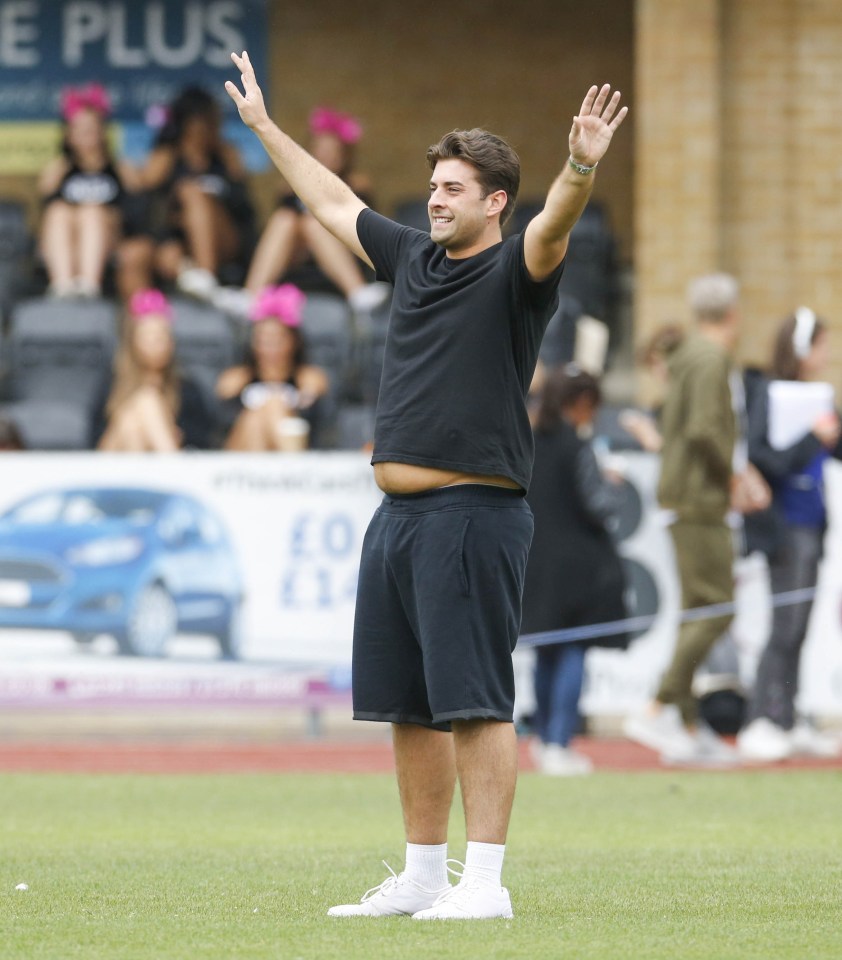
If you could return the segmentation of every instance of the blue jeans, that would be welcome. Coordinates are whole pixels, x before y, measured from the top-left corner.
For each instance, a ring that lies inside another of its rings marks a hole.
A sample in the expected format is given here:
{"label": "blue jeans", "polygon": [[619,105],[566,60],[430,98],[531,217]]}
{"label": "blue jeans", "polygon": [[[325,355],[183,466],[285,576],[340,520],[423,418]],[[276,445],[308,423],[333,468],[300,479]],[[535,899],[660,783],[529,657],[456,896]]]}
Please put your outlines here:
{"label": "blue jeans", "polygon": [[575,643],[542,646],[537,648],[534,682],[536,703],[535,725],[537,733],[543,743],[555,744],[567,747],[577,731],[579,722],[578,706],[583,683],[584,673],[585,648]]}

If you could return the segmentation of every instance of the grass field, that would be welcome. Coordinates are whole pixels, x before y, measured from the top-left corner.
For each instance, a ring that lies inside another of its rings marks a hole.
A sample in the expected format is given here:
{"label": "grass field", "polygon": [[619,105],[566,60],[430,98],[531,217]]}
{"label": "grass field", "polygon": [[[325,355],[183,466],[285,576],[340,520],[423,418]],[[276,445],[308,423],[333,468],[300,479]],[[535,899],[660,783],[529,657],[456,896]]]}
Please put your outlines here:
{"label": "grass field", "polygon": [[[842,836],[839,770],[722,774],[606,773],[573,782],[526,775],[521,778],[505,874],[516,912],[514,921],[421,924],[408,918],[329,920],[324,912],[331,903],[354,900],[385,877],[381,857],[400,870],[403,849],[395,786],[386,775],[99,776],[0,774],[0,956],[5,960],[151,958],[370,960],[446,958],[543,958],[677,960],[749,958],[815,960],[842,958]],[[464,853],[464,835],[457,815],[451,838],[451,856]]]}

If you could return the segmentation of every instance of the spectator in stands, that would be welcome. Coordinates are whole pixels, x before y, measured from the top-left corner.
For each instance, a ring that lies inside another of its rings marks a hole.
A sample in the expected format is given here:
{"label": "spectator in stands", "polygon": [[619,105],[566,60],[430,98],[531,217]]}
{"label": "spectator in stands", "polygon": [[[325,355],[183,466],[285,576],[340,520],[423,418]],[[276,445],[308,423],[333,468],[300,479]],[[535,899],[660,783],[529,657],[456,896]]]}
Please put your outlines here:
{"label": "spectator in stands", "polygon": [[[697,327],[670,356],[668,388],[661,418],[663,438],[659,501],[672,518],[671,528],[682,593],[682,610],[733,602],[733,537],[725,518],[730,510],[735,448],[738,430],[732,386],[740,380],[732,374],[731,354],[737,342],[740,320],[737,282],[726,274],[716,274],[695,279],[689,287],[690,304]],[[667,762],[730,763],[737,756],[698,720],[698,705],[691,690],[695,672],[733,618],[730,612],[681,623],[670,666],[662,676],[656,696],[644,712],[626,719],[625,734],[659,752]]]}
{"label": "spectator in stands", "polygon": [[137,175],[129,165],[114,158],[108,143],[106,127],[110,110],[109,98],[104,88],[96,84],[64,90],[61,103],[63,134],[60,156],[51,161],[41,174],[38,188],[44,204],[40,236],[40,250],[48,272],[50,294],[58,297],[71,296],[95,297],[100,295],[106,265],[118,247],[123,225],[122,206],[126,190],[137,186]]}
{"label": "spectator in stands", "polygon": [[[769,511],[746,518],[747,549],[764,552],[768,558],[772,594],[816,587],[827,520],[824,491],[823,468],[829,456],[842,458],[839,415],[831,409],[817,416],[811,427],[792,443],[781,449],[770,443],[769,380],[788,381],[820,380],[826,371],[829,346],[828,326],[810,309],[803,306],[779,325],[769,377],[759,377],[747,394],[749,425],[749,456],[771,485],[774,500]],[[798,604],[773,608],[771,633],[760,660],[747,713],[747,725],[737,738],[740,752],[747,760],[774,761],[796,754],[836,756],[840,743],[804,722],[796,722],[795,701],[798,689],[799,663],[812,606],[812,598]]]}
{"label": "spectator in stands", "polygon": [[[535,532],[527,566],[523,600],[522,633],[538,633],[620,620],[626,616],[624,570],[610,533],[620,508],[619,476],[602,474],[587,435],[592,428],[601,398],[598,379],[572,363],[549,374],[539,410],[535,432],[535,460],[528,498],[535,520]],[[536,647],[535,688],[536,707],[535,730],[540,740],[536,759],[543,773],[562,776],[590,773],[591,761],[569,745],[580,727],[578,707],[583,683],[585,652],[592,645],[624,647],[629,637],[623,633],[573,642],[546,643]]]}
{"label": "spectator in stands", "polygon": [[190,86],[183,90],[170,105],[156,144],[139,175],[142,189],[162,192],[165,198],[165,223],[156,256],[155,269],[164,278],[176,281],[186,293],[210,298],[218,287],[220,266],[243,258],[253,216],[245,179],[245,170],[236,148],[221,137],[221,107],[210,94],[200,87]]}
{"label": "spectator in stands", "polygon": [[318,415],[319,401],[328,391],[329,381],[324,369],[306,363],[300,326],[302,309],[306,298],[297,287],[287,284],[264,288],[252,305],[250,313],[252,324],[250,351],[245,363],[228,369],[219,376],[217,394],[233,424],[225,442],[225,449],[245,451],[270,451],[294,448],[296,431],[301,440],[298,446],[305,446],[310,432]]}
{"label": "spectator in stands", "polygon": [[23,439],[16,425],[12,420],[0,416],[0,452],[16,452],[26,449]]}
{"label": "spectator in stands", "polygon": [[[264,286],[278,282],[292,269],[312,261],[326,280],[345,296],[354,310],[367,311],[381,304],[388,297],[389,289],[385,283],[367,283],[361,262],[338,240],[318,222],[294,193],[289,192],[282,195],[259,240],[246,279],[244,295],[225,291],[217,302],[221,306],[243,313],[251,300]],[[363,131],[360,123],[350,115],[322,106],[313,109],[309,119],[309,152],[330,171],[339,177],[370,206],[371,185],[368,178],[354,169],[355,149]]]}
{"label": "spectator in stands", "polygon": [[203,449],[210,445],[212,416],[200,390],[190,379],[179,373],[175,363],[171,305],[160,291],[151,289],[136,293],[130,302],[128,322],[115,359],[113,376],[103,384],[99,401],[94,408],[93,441],[99,450],[127,452],[168,452],[186,447]]}

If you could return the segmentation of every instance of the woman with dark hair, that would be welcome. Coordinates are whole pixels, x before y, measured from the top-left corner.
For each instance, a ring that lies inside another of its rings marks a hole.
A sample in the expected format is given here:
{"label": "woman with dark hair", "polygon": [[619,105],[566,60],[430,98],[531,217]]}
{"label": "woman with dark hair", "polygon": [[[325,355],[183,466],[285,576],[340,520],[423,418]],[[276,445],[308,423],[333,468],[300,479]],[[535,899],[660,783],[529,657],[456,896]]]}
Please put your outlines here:
{"label": "woman with dark hair", "polygon": [[166,120],[140,176],[145,190],[164,192],[166,199],[166,229],[157,251],[155,267],[163,277],[177,280],[180,287],[190,294],[209,298],[217,288],[219,266],[239,258],[254,215],[245,184],[245,170],[236,148],[221,137],[221,108],[211,94],[200,87],[192,86],[183,90],[169,106]]}
{"label": "woman with dark hair", "polygon": [[[769,381],[820,381],[830,356],[827,324],[810,309],[803,306],[781,323],[776,338],[768,378],[754,376],[747,394],[749,457],[772,487],[772,507],[764,513],[746,516],[747,549],[767,554],[772,595],[816,586],[827,520],[823,471],[827,457],[842,458],[839,415],[831,409],[817,417],[809,430],[782,450],[770,442]],[[795,700],[798,687],[799,662],[813,601],[808,599],[796,605],[773,608],[771,632],[759,663],[745,727],[737,737],[741,755],[747,760],[774,761],[796,754],[835,756],[840,745],[803,722],[796,722]]]}
{"label": "woman with dark hair", "polygon": [[46,266],[51,296],[95,296],[100,294],[106,264],[117,248],[122,232],[122,203],[126,189],[137,185],[137,175],[131,167],[113,156],[107,137],[107,125],[110,112],[110,100],[104,88],[95,83],[82,87],[66,89],[62,95],[61,108],[63,135],[60,154],[49,163],[40,176],[38,187],[44,206],[40,239],[40,251]]}
{"label": "woman with dark hair", "polygon": [[186,447],[204,449],[210,445],[212,418],[200,390],[191,380],[180,373],[175,362],[171,306],[159,290],[138,291],[132,298],[122,342],[115,358],[113,376],[103,384],[100,402],[94,405],[93,442],[99,450],[118,452],[170,452]]}
{"label": "woman with dark hair", "polygon": [[222,372],[217,383],[217,393],[232,423],[224,449],[244,451],[268,451],[302,449],[308,445],[310,430],[318,413],[318,400],[328,392],[329,382],[324,369],[306,363],[300,327],[302,310],[306,297],[292,284],[264,288],[252,305],[250,315],[252,326],[249,354],[244,363]]}
{"label": "woman with dark hair", "polygon": [[[573,363],[548,375],[535,427],[535,462],[528,500],[535,518],[535,531],[527,567],[523,599],[522,633],[539,633],[624,619],[624,570],[610,533],[619,507],[618,487],[603,476],[587,438],[602,398],[598,381]],[[625,647],[628,641],[626,633],[572,642],[553,643],[536,646],[535,689],[539,768],[550,775],[583,775],[591,770],[590,760],[570,747],[579,725],[578,705],[583,682],[585,653],[590,645]]]}

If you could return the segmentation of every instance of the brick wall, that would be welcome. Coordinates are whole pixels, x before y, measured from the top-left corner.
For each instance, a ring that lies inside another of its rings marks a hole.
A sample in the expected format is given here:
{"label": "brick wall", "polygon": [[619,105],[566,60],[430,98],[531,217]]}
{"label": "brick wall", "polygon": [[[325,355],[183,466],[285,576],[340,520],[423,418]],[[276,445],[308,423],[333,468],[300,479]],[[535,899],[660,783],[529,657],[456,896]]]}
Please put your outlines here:
{"label": "brick wall", "polygon": [[[812,306],[842,332],[842,293],[838,279],[841,250],[842,125],[838,123],[839,92],[842,87],[842,3],[827,0],[637,0],[636,88],[638,101],[635,200],[636,329],[639,336],[670,317],[684,316],[684,287],[695,273],[722,268],[737,275],[743,285],[746,322],[740,352],[746,361],[766,362],[777,322],[801,302]],[[842,386],[842,343],[831,376]]]}
{"label": "brick wall", "polygon": [[[445,5],[406,6],[389,0],[311,0],[307,4],[273,3],[271,20],[273,59],[271,112],[296,137],[303,136],[307,113],[314,103],[325,102],[360,115],[367,131],[360,146],[359,167],[371,175],[380,205],[387,213],[400,198],[425,195],[428,172],[423,158],[427,146],[453,127],[485,126],[509,139],[521,155],[523,168],[521,199],[543,196],[567,155],[569,125],[590,83],[612,82],[633,102],[632,75],[633,37],[633,0],[598,0],[585,8],[572,0],[451,0]],[[633,129],[629,123],[600,170],[595,194],[606,202],[621,239],[623,256],[631,258]]]}

